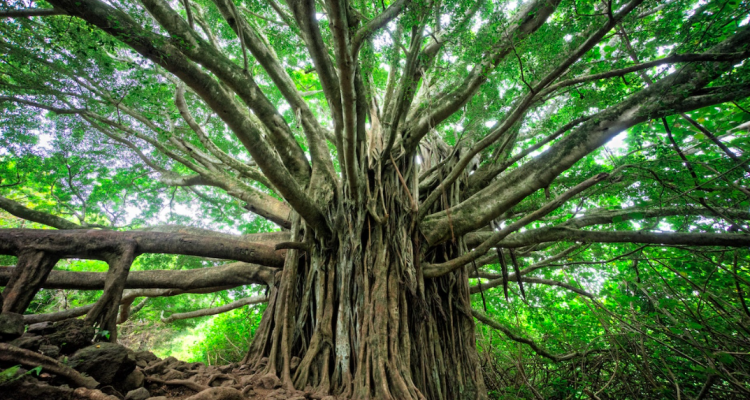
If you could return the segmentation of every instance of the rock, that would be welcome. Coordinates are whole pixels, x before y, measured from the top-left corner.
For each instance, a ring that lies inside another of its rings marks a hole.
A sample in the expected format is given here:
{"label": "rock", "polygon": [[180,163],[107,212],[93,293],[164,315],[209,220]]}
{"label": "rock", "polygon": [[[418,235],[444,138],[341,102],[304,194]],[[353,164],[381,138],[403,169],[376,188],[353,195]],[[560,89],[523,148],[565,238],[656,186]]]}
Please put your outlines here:
{"label": "rock", "polygon": [[326,396],[321,399],[322,400],[335,400],[337,399],[333,396]]}
{"label": "rock", "polygon": [[168,400],[168,398],[164,396],[158,396],[156,397],[151,397],[146,400]]}
{"label": "rock", "polygon": [[204,390],[197,394],[184,400],[245,400],[245,398],[240,391],[233,388],[227,387],[217,387]]}
{"label": "rock", "polygon": [[0,313],[0,341],[9,341],[19,337],[24,333],[25,326],[23,321],[23,317],[21,314],[11,313]]}
{"label": "rock", "polygon": [[111,343],[100,343],[79,350],[70,357],[68,364],[71,367],[79,371],[87,374],[101,383],[101,385],[109,385],[114,383],[123,381],[135,368],[135,360],[129,356],[127,349],[125,347]]}
{"label": "rock", "polygon": [[45,336],[45,338],[48,344],[60,347],[60,353],[66,355],[71,354],[85,347],[90,345],[95,333],[94,328],[85,324],[83,320],[79,319],[68,319],[54,324],[54,332]]}
{"label": "rock", "polygon": [[145,378],[145,376],[141,370],[135,369],[127,376],[122,384],[123,391],[131,391],[143,386]]}
{"label": "rock", "polygon": [[39,350],[40,347],[45,344],[46,341],[44,337],[26,333],[21,336],[11,341],[10,344],[17,347],[28,350],[35,351]]}
{"label": "rock", "polygon": [[260,378],[260,382],[263,387],[270,390],[281,386],[281,382],[278,377],[274,374],[270,373],[265,375]]}
{"label": "rock", "polygon": [[148,390],[142,387],[137,389],[129,391],[125,396],[125,400],[145,400],[149,398],[150,394]]}
{"label": "rock", "polygon": [[159,359],[152,353],[148,351],[140,351],[135,353],[135,357],[137,366],[143,369],[147,368],[150,361],[151,362]]}
{"label": "rock", "polygon": [[52,345],[41,345],[38,350],[39,352],[40,353],[46,356],[53,358],[57,358],[60,354],[60,348],[56,346]]}

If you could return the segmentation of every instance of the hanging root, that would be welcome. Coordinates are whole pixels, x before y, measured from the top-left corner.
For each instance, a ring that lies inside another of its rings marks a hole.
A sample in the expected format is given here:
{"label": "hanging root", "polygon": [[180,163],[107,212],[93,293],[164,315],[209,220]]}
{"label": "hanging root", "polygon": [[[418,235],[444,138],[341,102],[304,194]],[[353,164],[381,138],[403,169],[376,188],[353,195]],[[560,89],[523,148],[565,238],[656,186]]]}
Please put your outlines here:
{"label": "hanging root", "polygon": [[38,353],[23,349],[4,343],[0,343],[0,361],[20,364],[32,368],[40,366],[46,371],[64,377],[77,386],[92,389],[100,385],[96,380],[90,377],[86,377],[73,369],[51,358]]}

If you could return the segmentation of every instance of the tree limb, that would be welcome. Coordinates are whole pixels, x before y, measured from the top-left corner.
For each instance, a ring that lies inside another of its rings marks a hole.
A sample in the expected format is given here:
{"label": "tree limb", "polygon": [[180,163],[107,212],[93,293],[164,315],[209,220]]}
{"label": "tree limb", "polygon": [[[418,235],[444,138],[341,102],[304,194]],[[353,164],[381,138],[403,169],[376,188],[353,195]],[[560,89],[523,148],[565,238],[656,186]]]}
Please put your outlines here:
{"label": "tree limb", "polygon": [[241,299],[225,305],[218,307],[203,309],[182,313],[175,313],[166,318],[161,317],[161,321],[165,323],[170,323],[176,320],[188,319],[219,314],[226,312],[248,305],[261,303],[269,301],[267,296],[254,296]]}
{"label": "tree limb", "polygon": [[283,267],[285,252],[274,250],[272,246],[237,240],[221,239],[192,235],[134,231],[124,232],[93,230],[59,230],[3,229],[0,232],[0,254],[14,255],[25,249],[33,249],[54,254],[64,258],[80,258],[103,259],[124,241],[134,241],[136,245],[134,253],[138,255],[147,253],[178,254],[252,262],[275,267]]}

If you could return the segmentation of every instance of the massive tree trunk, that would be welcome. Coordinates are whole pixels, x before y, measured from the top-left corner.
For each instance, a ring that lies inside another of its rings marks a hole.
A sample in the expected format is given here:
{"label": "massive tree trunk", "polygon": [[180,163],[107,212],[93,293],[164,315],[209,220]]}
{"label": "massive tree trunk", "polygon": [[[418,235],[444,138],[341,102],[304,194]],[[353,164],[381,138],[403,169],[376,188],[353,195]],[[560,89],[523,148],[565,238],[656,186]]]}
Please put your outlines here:
{"label": "massive tree trunk", "polygon": [[371,174],[374,195],[382,199],[370,209],[350,207],[338,211],[338,235],[327,242],[318,239],[303,227],[297,239],[307,251],[289,250],[281,281],[272,289],[268,307],[245,360],[258,374],[277,374],[286,386],[300,389],[313,388],[322,394],[333,393],[356,399],[472,399],[486,396],[475,345],[474,324],[470,309],[468,274],[463,268],[435,279],[424,279],[420,263],[425,255],[432,261],[441,261],[456,254],[459,246],[450,243],[427,255],[423,254],[415,219],[417,210],[413,199],[418,193],[413,179],[416,166],[410,163],[396,171],[391,163],[381,177]]}

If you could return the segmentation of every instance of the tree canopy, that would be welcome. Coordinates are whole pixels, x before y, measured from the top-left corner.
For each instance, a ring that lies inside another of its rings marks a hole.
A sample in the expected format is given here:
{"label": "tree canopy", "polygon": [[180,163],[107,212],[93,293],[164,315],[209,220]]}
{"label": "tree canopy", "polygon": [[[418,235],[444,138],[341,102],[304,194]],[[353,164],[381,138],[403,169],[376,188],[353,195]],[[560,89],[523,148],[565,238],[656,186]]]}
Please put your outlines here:
{"label": "tree canopy", "polygon": [[164,324],[194,324],[190,319],[261,303],[243,316],[221,316],[248,332],[232,335],[214,355],[278,375],[285,384],[353,398],[746,398],[750,392],[750,269],[750,191],[747,187],[750,120],[750,3],[745,0],[382,0],[181,0],[49,0],[3,2],[0,10],[0,266],[3,313],[25,313],[26,323],[82,316],[105,331],[122,340]]}

